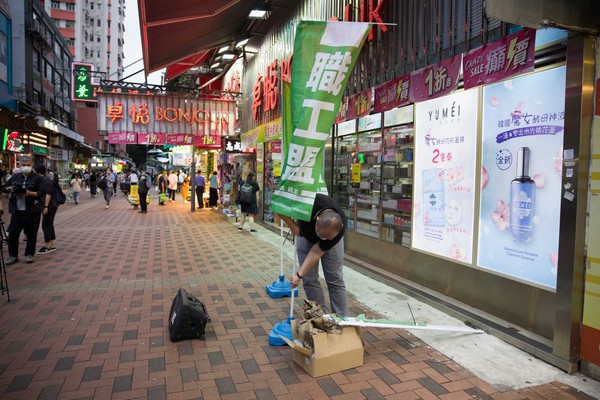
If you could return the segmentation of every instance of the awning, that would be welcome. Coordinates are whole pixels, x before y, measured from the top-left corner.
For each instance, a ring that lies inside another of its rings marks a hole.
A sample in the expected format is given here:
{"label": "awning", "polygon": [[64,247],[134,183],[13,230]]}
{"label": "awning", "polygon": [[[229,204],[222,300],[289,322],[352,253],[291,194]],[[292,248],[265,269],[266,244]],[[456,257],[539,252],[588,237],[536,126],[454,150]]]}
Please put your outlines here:
{"label": "awning", "polygon": [[[211,50],[218,50],[221,46],[234,43],[238,39],[248,35],[257,36],[249,42],[259,45],[270,30],[287,19],[302,0],[179,0],[175,2],[162,0],[138,0],[138,4],[144,65],[146,74],[180,63],[185,63],[189,59]],[[248,15],[255,6],[266,4],[271,10],[270,18],[264,20],[248,20]]]}
{"label": "awning", "polygon": [[176,63],[202,51],[210,50],[235,40],[243,28],[249,13],[256,4],[263,3],[259,0],[213,0],[209,1],[187,0],[180,0],[176,2],[159,0],[138,0],[144,65],[147,74]]}
{"label": "awning", "polygon": [[211,51],[202,51],[202,52],[171,65],[167,67],[165,77],[167,81],[169,81],[184,73],[190,69],[199,66],[207,61]]}

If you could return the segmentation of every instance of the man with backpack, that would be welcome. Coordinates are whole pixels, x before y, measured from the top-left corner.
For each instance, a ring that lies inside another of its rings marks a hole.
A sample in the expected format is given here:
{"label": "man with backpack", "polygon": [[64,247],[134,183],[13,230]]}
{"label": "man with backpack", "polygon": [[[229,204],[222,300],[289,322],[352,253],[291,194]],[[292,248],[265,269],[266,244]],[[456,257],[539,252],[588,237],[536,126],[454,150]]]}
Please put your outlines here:
{"label": "man with backpack", "polygon": [[151,188],[151,185],[147,178],[146,174],[142,174],[139,183],[138,192],[141,211],[138,213],[147,213],[147,197],[149,192]]}
{"label": "man with backpack", "polygon": [[37,252],[37,254],[47,254],[56,250],[55,243],[56,238],[54,226],[54,221],[57,210],[60,204],[64,204],[65,200],[65,196],[57,182],[50,177],[47,173],[46,167],[42,164],[36,164],[35,171],[42,176],[42,189],[44,193],[44,209],[42,213],[42,229],[44,236],[45,245],[40,248]]}

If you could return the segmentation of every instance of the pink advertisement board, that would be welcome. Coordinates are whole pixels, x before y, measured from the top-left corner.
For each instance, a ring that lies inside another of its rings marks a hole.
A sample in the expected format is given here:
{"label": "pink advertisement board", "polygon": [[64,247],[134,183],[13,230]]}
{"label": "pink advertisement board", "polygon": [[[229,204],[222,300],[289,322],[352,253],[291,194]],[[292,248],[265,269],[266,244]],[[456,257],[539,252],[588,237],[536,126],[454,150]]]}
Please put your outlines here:
{"label": "pink advertisement board", "polygon": [[517,74],[533,71],[534,67],[535,39],[536,30],[532,29],[524,29],[514,34],[472,50],[465,54],[463,60],[463,79],[465,89],[501,80]]}
{"label": "pink advertisement board", "polygon": [[437,63],[416,71],[411,74],[410,92],[410,102],[420,102],[444,96],[450,93],[456,89],[460,72],[461,66],[462,55],[458,55],[443,60]]}
{"label": "pink advertisement board", "polygon": [[159,145],[166,144],[167,135],[163,133],[138,133],[137,144]]}
{"label": "pink advertisement board", "polygon": [[137,134],[133,132],[108,132],[108,142],[111,144],[137,144]]}
{"label": "pink advertisement board", "polygon": [[401,77],[394,79],[376,87],[375,88],[374,113],[378,113],[402,106],[409,103],[410,99],[409,97],[410,83],[410,73]]}

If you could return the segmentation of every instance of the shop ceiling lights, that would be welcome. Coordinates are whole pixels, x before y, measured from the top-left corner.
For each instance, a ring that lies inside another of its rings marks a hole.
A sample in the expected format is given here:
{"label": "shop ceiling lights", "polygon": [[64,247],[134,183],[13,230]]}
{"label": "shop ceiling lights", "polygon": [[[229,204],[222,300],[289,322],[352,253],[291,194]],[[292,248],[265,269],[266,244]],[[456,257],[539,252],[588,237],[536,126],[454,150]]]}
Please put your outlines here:
{"label": "shop ceiling lights", "polygon": [[220,64],[219,62],[215,62],[217,63],[213,63],[210,68],[213,69],[217,68]]}
{"label": "shop ceiling lights", "polygon": [[233,60],[235,57],[234,53],[230,52],[229,52],[222,54],[222,59],[225,60]]}
{"label": "shop ceiling lights", "polygon": [[248,43],[249,39],[250,38],[246,38],[236,43],[235,47],[237,48],[241,48],[245,46]]}
{"label": "shop ceiling lights", "polygon": [[268,19],[270,15],[270,11],[264,6],[258,6],[251,10],[251,11],[248,17],[250,19]]}
{"label": "shop ceiling lights", "polygon": [[219,49],[218,54],[224,53],[225,52],[229,50],[229,45],[225,46],[224,46]]}

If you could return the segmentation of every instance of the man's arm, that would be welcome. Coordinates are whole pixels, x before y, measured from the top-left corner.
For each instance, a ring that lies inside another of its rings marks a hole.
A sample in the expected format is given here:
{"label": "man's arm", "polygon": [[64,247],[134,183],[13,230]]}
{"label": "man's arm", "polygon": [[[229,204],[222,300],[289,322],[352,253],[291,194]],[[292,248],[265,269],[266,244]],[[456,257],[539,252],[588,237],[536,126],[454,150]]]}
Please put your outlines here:
{"label": "man's arm", "polygon": [[320,249],[318,242],[311,247],[311,248],[304,261],[294,276],[292,276],[290,280],[291,286],[293,288],[297,287],[301,281],[300,277],[304,277],[315,265],[317,265],[320,259],[325,253]]}
{"label": "man's arm", "polygon": [[294,236],[299,236],[300,234],[300,230],[298,224],[291,218],[290,217],[279,214],[277,214],[286,224],[291,230]]}

